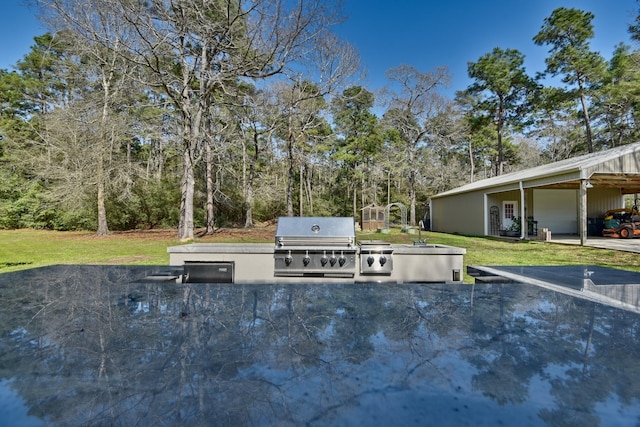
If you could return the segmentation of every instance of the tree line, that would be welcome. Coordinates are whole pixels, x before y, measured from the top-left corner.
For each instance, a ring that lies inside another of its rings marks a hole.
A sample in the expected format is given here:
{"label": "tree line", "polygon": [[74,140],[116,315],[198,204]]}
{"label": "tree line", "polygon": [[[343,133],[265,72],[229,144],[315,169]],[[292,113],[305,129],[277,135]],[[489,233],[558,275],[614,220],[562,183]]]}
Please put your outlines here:
{"label": "tree line", "polygon": [[[101,236],[115,230],[176,226],[180,239],[191,239],[199,228],[208,233],[228,224],[250,226],[286,215],[337,215],[358,217],[362,206],[398,202],[408,205],[412,226],[426,213],[429,196],[471,181],[638,141],[637,115],[640,85],[640,51],[620,42],[608,61],[590,48],[594,15],[584,10],[559,8],[543,21],[532,42],[548,49],[545,72],[531,77],[524,68],[524,55],[516,49],[497,47],[467,65],[472,83],[449,99],[442,94],[451,77],[446,65],[425,71],[404,63],[387,70],[388,87],[375,93],[360,83],[362,67],[357,50],[332,32],[343,19],[338,0],[177,0],[36,0],[40,16],[52,31],[34,38],[34,44],[12,71],[0,69],[0,228],[94,229]],[[640,41],[640,16],[628,26],[632,41]]]}

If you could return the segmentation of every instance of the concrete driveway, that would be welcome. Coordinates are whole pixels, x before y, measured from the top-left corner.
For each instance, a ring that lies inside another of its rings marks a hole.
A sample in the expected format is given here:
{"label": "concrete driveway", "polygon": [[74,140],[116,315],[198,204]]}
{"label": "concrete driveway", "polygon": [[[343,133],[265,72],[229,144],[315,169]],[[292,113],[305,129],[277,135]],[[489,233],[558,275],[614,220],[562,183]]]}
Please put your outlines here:
{"label": "concrete driveway", "polygon": [[[604,249],[616,250],[629,252],[640,253],[640,239],[620,239],[604,237],[589,236],[586,242],[586,246]],[[556,243],[574,245],[580,245],[580,240],[578,236],[572,235],[552,235],[551,243]]]}

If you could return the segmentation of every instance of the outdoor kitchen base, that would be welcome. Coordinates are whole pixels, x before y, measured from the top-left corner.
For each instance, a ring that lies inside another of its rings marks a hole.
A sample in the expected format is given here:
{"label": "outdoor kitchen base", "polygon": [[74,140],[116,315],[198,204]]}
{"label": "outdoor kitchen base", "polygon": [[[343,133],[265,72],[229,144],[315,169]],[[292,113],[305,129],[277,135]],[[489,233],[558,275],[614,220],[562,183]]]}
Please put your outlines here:
{"label": "outdoor kitchen base", "polygon": [[[393,271],[378,273],[362,273],[359,264],[362,257],[357,254],[349,255],[350,262],[356,262],[356,267],[350,270],[349,274],[341,276],[337,274],[313,272],[305,273],[297,272],[290,275],[276,275],[274,271],[274,248],[272,244],[249,243],[227,244],[200,243],[169,247],[170,261],[171,266],[184,266],[185,272],[196,271],[199,282],[207,281],[206,271],[210,268],[209,282],[218,283],[223,276],[224,282],[239,283],[344,283],[363,282],[392,283],[462,283],[463,257],[467,250],[460,248],[442,245],[415,246],[411,245],[388,245],[393,251]],[[224,276],[220,274],[221,269],[233,276]],[[186,275],[183,280],[188,281]]]}
{"label": "outdoor kitchen base", "polygon": [[349,217],[280,217],[276,229],[275,244],[193,244],[169,247],[170,261],[171,266],[184,266],[182,282],[239,283],[396,283],[461,283],[464,249],[442,245],[429,245],[422,241],[408,245],[399,244],[395,245],[377,240],[367,240],[356,243],[354,218]]}

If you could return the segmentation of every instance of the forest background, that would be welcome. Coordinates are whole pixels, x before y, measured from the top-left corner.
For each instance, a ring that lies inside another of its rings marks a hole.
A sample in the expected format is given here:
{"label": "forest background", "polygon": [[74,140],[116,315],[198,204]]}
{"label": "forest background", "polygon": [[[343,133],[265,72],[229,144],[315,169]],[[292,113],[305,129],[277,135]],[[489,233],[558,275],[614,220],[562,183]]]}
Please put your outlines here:
{"label": "forest background", "polygon": [[[360,209],[369,204],[405,203],[413,226],[427,213],[429,196],[469,182],[639,141],[637,119],[640,96],[640,51],[621,42],[608,60],[590,48],[594,15],[585,9],[557,8],[545,19],[531,41],[548,49],[545,72],[529,76],[524,67],[524,55],[517,50],[499,46],[468,63],[469,85],[450,99],[443,94],[452,79],[446,66],[422,71],[407,63],[387,70],[388,87],[375,93],[362,84],[362,67],[357,50],[332,31],[343,19],[339,0],[174,0],[36,0],[40,17],[52,31],[34,38],[35,44],[12,71],[0,69],[0,229],[96,230],[99,236],[114,230],[177,228],[179,239],[192,239],[197,228],[209,233],[230,224],[248,227],[286,215],[334,215],[359,217]],[[628,25],[631,41],[640,42],[640,14]],[[551,76],[558,85],[548,85]]]}

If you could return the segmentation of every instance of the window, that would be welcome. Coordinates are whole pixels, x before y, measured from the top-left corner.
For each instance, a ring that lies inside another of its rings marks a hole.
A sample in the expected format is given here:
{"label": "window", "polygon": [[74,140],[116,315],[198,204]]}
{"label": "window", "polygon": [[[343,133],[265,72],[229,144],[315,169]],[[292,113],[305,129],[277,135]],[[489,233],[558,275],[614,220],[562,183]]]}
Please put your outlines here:
{"label": "window", "polygon": [[507,229],[511,226],[512,222],[512,218],[519,217],[519,207],[517,201],[503,201],[502,206],[502,224],[503,228]]}
{"label": "window", "polygon": [[504,207],[504,218],[508,218],[509,219],[515,216],[515,207],[513,203],[505,202]]}

